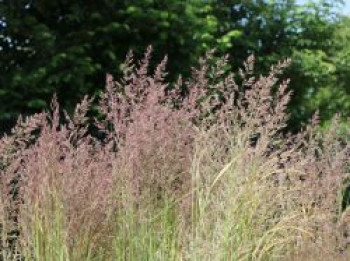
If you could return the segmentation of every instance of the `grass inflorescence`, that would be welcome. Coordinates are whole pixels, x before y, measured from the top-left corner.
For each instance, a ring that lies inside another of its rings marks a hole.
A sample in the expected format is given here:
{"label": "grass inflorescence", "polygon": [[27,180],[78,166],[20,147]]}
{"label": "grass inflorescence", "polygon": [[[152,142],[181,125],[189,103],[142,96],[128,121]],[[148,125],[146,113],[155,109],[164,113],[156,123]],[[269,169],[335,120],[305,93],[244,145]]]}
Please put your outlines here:
{"label": "grass inflorescence", "polygon": [[[349,133],[341,128],[340,116],[335,116],[328,129],[320,129],[317,115],[297,134],[285,131],[288,117],[287,106],[291,96],[287,82],[278,80],[288,63],[288,59],[274,66],[267,76],[254,77],[254,57],[249,57],[237,75],[229,71],[228,58],[215,58],[211,52],[201,59],[188,80],[180,78],[174,85],[166,81],[166,57],[151,73],[149,65],[152,48],[148,48],[143,59],[135,63],[131,52],[127,57],[122,78],[116,82],[111,74],[106,76],[106,87],[95,104],[89,97],[85,97],[71,116],[64,112],[54,97],[50,112],[43,112],[24,119],[20,118],[11,133],[0,139],[0,260],[72,260],[255,260],[327,260],[331,258],[346,259],[349,242],[349,210],[343,209],[343,192],[349,180]],[[99,115],[95,118],[89,118],[89,110],[97,104]],[[96,136],[90,132],[91,124],[100,133]]]}

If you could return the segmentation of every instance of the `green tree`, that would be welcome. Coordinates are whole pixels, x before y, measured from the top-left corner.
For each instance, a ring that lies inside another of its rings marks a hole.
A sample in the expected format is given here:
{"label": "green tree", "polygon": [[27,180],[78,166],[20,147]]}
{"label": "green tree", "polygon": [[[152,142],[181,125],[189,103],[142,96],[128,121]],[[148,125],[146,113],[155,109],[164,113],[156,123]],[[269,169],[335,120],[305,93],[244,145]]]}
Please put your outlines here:
{"label": "green tree", "polygon": [[[334,75],[336,65],[331,53],[335,45],[334,31],[338,28],[340,17],[336,9],[342,5],[342,1],[324,0],[316,2],[310,1],[300,6],[295,0],[248,0],[242,1],[230,0],[228,1],[212,1],[212,12],[217,22],[217,29],[212,44],[218,46],[220,51],[231,54],[233,66],[239,66],[248,55],[255,54],[257,61],[257,74],[266,73],[270,66],[282,59],[292,57],[292,63],[285,76],[291,78],[290,88],[293,92],[293,97],[290,106],[290,111],[292,115],[290,123],[291,128],[299,128],[301,122],[306,121],[318,107],[319,93],[332,84],[337,84]],[[330,108],[326,109],[320,106],[321,114],[327,118],[329,114],[333,114],[335,110]]]}
{"label": "green tree", "polygon": [[328,78],[330,79],[329,83],[324,85],[317,94],[315,99],[315,103],[324,113],[324,118],[330,118],[335,111],[342,112],[343,116],[348,117],[350,116],[350,44],[350,18],[345,16],[340,21],[335,29],[333,39],[334,43],[330,50],[328,59],[329,63]]}
{"label": "green tree", "polygon": [[168,70],[173,74],[169,76],[173,80],[177,74],[188,74],[190,68],[203,50],[215,48],[221,53],[230,53],[233,69],[241,65],[248,55],[255,54],[257,61],[256,74],[266,73],[271,65],[284,58],[291,57],[293,62],[285,76],[291,78],[290,88],[293,92],[293,97],[290,107],[291,116],[290,126],[298,128],[316,109],[320,109],[322,118],[327,119],[337,110],[349,111],[348,98],[349,93],[348,80],[350,59],[344,58],[348,53],[348,21],[339,15],[336,8],[342,5],[342,0],[324,0],[298,5],[296,0],[208,0],[179,1],[175,0],[61,0],[57,1],[39,0],[0,0],[0,105],[0,120],[12,118],[22,112],[30,113],[45,108],[53,93],[57,93],[63,105],[69,110],[84,93],[94,94],[103,87],[105,72],[118,73],[118,67],[122,62],[128,50],[132,49],[137,55],[143,53],[147,45],[153,44],[155,60],[161,59],[166,53],[170,56]]}
{"label": "green tree", "polygon": [[127,52],[132,49],[136,55],[143,53],[147,45],[153,45],[155,59],[161,59],[165,54],[169,55],[169,70],[176,73],[185,73],[199,54],[203,41],[202,35],[208,31],[207,23],[203,23],[203,4],[201,0],[188,1],[166,0],[61,0],[57,1],[39,0],[1,0],[0,5],[0,105],[0,120],[12,118],[23,112],[30,113],[46,108],[52,96],[55,91],[63,105],[69,109],[86,93],[95,94],[104,84],[105,72],[118,73],[118,67],[122,62]]}

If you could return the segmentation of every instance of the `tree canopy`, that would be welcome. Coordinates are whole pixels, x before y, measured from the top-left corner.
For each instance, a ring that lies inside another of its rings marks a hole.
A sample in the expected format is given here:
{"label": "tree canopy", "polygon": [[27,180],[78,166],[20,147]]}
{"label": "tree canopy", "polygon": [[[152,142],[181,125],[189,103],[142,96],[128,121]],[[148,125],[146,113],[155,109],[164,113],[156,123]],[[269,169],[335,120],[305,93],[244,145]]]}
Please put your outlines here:
{"label": "tree canopy", "polygon": [[118,74],[126,53],[131,49],[137,55],[142,54],[148,45],[154,45],[154,60],[159,61],[166,53],[169,57],[169,79],[175,79],[178,74],[188,74],[199,56],[206,50],[214,48],[221,54],[226,53],[230,54],[232,67],[239,67],[250,53],[256,56],[259,74],[268,71],[270,66],[280,60],[289,57],[294,61],[285,75],[290,78],[293,97],[290,108],[291,116],[291,126],[298,126],[319,108],[322,119],[329,119],[334,112],[341,111],[349,117],[350,100],[348,83],[350,72],[349,18],[339,15],[337,7],[342,7],[342,1],[324,0],[315,3],[311,1],[301,5],[294,0],[229,0],[225,1],[213,0],[206,1],[198,0],[189,1],[167,0],[78,0],[74,1],[64,0],[51,1],[45,0],[1,0],[0,5],[0,121],[13,119],[21,113],[32,113],[46,108],[53,94],[57,93],[62,104],[69,110],[85,94],[96,95],[104,84],[105,73]]}

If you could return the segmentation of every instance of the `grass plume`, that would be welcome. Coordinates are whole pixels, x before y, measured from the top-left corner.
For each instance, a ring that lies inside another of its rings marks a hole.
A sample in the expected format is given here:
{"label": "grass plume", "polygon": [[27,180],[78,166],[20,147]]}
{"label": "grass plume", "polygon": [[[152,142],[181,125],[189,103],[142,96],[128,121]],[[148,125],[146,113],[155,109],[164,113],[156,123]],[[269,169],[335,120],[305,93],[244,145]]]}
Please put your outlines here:
{"label": "grass plume", "polygon": [[[202,58],[189,79],[180,78],[173,84],[166,81],[166,56],[152,72],[149,65],[152,51],[150,46],[141,61],[135,61],[131,52],[125,62],[123,76],[117,82],[111,74],[106,76],[106,87],[98,99],[99,116],[93,119],[88,116],[93,100],[85,96],[71,117],[61,109],[55,97],[50,111],[20,119],[11,134],[0,139],[0,244],[1,260],[183,260],[294,260],[336,259],[346,258],[349,241],[349,211],[342,206],[342,195],[349,179],[349,135],[340,132],[340,119],[336,116],[327,130],[320,130],[316,115],[306,127],[296,134],[287,133],[285,128],[288,117],[286,110],[291,95],[287,82],[279,79],[290,61],[283,61],[272,68],[267,76],[253,77],[254,57],[249,57],[238,74],[228,71],[228,57],[217,59],[211,51]],[[89,132],[92,123],[99,132],[98,138]]]}

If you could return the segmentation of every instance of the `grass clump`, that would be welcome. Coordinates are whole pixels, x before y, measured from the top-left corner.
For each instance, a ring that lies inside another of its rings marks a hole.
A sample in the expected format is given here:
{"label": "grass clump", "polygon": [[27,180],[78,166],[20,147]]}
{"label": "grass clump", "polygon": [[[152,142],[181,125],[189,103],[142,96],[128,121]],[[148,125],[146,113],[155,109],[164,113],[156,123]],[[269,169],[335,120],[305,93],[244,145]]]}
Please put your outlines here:
{"label": "grass clump", "polygon": [[[173,86],[166,82],[166,57],[151,73],[149,64],[151,53],[150,47],[141,61],[135,63],[131,54],[127,55],[123,77],[118,81],[107,75],[105,91],[100,95],[98,105],[99,117],[93,120],[87,116],[93,101],[86,96],[71,116],[61,111],[55,98],[50,112],[44,112],[25,119],[20,119],[10,135],[3,137],[0,142],[0,223],[1,243],[0,248],[2,260],[234,260],[303,260],[346,257],[348,225],[347,211],[342,211],[342,193],[348,179],[349,144],[343,131],[339,134],[340,119],[336,116],[328,129],[320,132],[316,115],[307,127],[296,134],[287,133],[285,129],[288,116],[286,109],[291,94],[288,90],[288,82],[278,80],[284,69],[289,64],[288,60],[276,65],[267,76],[253,77],[254,57],[249,57],[237,76],[227,70],[227,56],[217,60],[210,52],[200,61],[198,69],[193,69],[191,78],[184,81],[181,77]],[[91,124],[99,131],[98,138],[90,132]]]}

